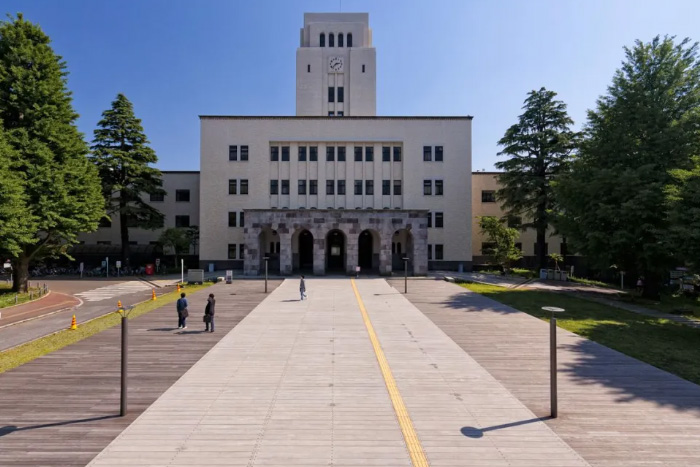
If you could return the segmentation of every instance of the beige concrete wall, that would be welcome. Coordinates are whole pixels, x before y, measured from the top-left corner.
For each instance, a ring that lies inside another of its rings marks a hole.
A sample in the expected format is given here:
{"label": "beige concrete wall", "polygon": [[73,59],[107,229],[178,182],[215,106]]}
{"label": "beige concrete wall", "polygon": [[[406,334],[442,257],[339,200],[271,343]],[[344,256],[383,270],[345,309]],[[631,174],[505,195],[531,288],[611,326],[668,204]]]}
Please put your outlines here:
{"label": "beige concrete wall", "polygon": [[[479,225],[478,217],[485,216],[491,216],[502,217],[506,214],[498,202],[482,202],[482,191],[497,191],[500,187],[497,179],[498,173],[490,172],[474,172],[472,175],[472,206],[473,212],[472,223],[472,256],[482,256],[481,246],[486,240],[482,234]],[[534,256],[534,246],[536,242],[536,232],[533,228],[521,232],[517,242],[522,243],[522,251],[524,256]],[[549,229],[547,239],[548,249],[548,253],[561,253],[561,248],[562,238],[554,233],[553,229]]]}

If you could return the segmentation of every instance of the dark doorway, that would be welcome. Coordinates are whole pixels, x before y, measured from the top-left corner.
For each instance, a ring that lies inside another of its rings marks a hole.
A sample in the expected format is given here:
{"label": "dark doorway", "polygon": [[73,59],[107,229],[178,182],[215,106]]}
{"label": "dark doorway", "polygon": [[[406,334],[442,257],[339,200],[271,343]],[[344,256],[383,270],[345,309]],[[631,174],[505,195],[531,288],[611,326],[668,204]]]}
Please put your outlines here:
{"label": "dark doorway", "polygon": [[364,271],[372,270],[373,246],[373,236],[369,230],[366,230],[361,233],[359,237],[358,248],[358,260],[360,268]]}
{"label": "dark doorway", "polygon": [[300,233],[299,238],[299,268],[302,270],[313,270],[313,251],[314,247],[313,242],[313,235],[307,230],[305,230]]}
{"label": "dark doorway", "polygon": [[332,230],[328,233],[326,241],[327,248],[326,252],[327,272],[345,272],[345,236],[341,231],[336,229],[337,230]]}

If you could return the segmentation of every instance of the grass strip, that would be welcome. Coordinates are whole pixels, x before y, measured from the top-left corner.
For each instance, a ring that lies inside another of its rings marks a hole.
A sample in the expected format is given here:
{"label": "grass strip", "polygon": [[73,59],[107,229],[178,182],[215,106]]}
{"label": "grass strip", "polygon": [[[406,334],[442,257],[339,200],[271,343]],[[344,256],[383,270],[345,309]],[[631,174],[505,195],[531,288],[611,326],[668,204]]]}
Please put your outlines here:
{"label": "grass strip", "polygon": [[[119,324],[121,320],[121,315],[117,313],[111,313],[83,323],[78,323],[78,330],[66,329],[7,350],[0,353],[0,374],[11,369],[72,344],[92,336]],[[156,301],[147,301],[136,305],[129,315],[129,319],[133,319],[163,306],[175,302],[181,293],[175,291],[160,295]],[[202,285],[190,285],[183,289],[188,295],[211,285],[206,283]]]}
{"label": "grass strip", "polygon": [[[0,284],[0,309],[19,304],[25,303],[30,301],[30,291],[32,294],[32,300],[40,299],[39,292],[39,288],[33,287],[26,293],[16,293],[11,291],[11,284],[2,283],[4,284]],[[17,303],[15,303],[15,296],[17,296]]]}
{"label": "grass strip", "polygon": [[542,310],[541,306],[556,306],[566,309],[564,313],[557,313],[557,324],[562,328],[700,385],[700,330],[665,319],[638,314],[565,294],[523,289],[509,289],[491,285],[472,283],[461,283],[463,287],[548,322],[550,314]]}

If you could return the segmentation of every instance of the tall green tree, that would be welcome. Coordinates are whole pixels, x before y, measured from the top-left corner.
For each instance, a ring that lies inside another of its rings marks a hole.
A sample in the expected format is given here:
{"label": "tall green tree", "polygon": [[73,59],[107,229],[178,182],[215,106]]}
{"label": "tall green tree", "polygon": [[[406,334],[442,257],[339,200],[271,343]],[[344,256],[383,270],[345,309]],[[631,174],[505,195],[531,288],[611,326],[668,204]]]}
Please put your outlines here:
{"label": "tall green tree", "polygon": [[516,261],[522,257],[522,252],[515,246],[515,240],[519,237],[520,231],[515,228],[511,228],[506,225],[506,219],[500,219],[494,216],[483,216],[478,218],[481,231],[485,236],[488,242],[491,246],[482,253],[491,257],[494,262],[505,269],[509,268],[512,262]]}
{"label": "tall green tree", "polygon": [[669,184],[666,190],[669,204],[670,238],[673,252],[679,257],[678,262],[692,266],[696,271],[700,271],[700,156],[693,158],[695,166],[691,169],[678,169],[670,171],[675,183]]}
{"label": "tall green tree", "polygon": [[188,252],[191,244],[191,237],[186,228],[169,228],[164,230],[159,238],[158,243],[164,251],[169,251],[173,253],[175,258],[175,267],[179,267],[178,259],[178,255],[183,255]]}
{"label": "tall green tree", "polygon": [[23,244],[31,244],[34,240],[32,233],[36,228],[33,217],[27,215],[26,196],[23,189],[23,181],[20,173],[12,169],[16,163],[13,149],[7,142],[4,129],[0,123],[0,261],[16,256],[21,252]]}
{"label": "tall green tree", "polygon": [[625,61],[616,73],[606,95],[599,98],[595,110],[589,111],[586,132],[587,138],[570,173],[558,183],[557,194],[562,210],[557,223],[559,230],[575,248],[600,269],[606,269],[614,264],[629,274],[644,277],[644,295],[656,297],[669,269],[677,263],[669,234],[672,223],[667,201],[668,188],[679,183],[672,174],[674,170],[690,170],[693,165],[692,157],[700,153],[700,68],[698,64],[698,46],[687,39],[675,44],[673,37],[657,37],[648,43],[636,42],[634,48],[625,48]]}
{"label": "tall green tree", "polygon": [[546,252],[544,248],[547,230],[552,221],[552,213],[556,202],[551,184],[553,180],[568,170],[572,154],[578,143],[578,134],[570,129],[573,122],[567,113],[565,103],[555,99],[556,93],[543,88],[529,92],[523,107],[524,111],[518,118],[518,122],[510,127],[498,143],[504,149],[497,154],[509,158],[494,165],[505,172],[497,177],[502,188],[498,190],[497,197],[508,215],[520,217],[525,221],[522,225],[523,229],[534,228],[536,232],[538,269],[546,267]]}
{"label": "tall green tree", "polygon": [[75,124],[78,115],[72,109],[71,94],[67,88],[66,64],[51,48],[49,38],[41,29],[19,15],[0,23],[0,117],[8,142],[14,153],[11,170],[18,174],[26,205],[24,215],[33,227],[30,237],[20,238],[17,251],[13,256],[13,290],[26,289],[29,263],[41,258],[66,254],[69,247],[76,242],[78,233],[96,230],[99,219],[104,215],[104,205],[97,172],[87,158],[88,148]]}
{"label": "tall green tree", "polygon": [[148,146],[149,142],[144,132],[140,119],[136,118],[132,104],[121,92],[112,103],[111,109],[105,111],[95,131],[91,158],[98,169],[102,183],[102,191],[105,199],[107,215],[119,217],[122,255],[122,260],[127,267],[130,261],[129,228],[138,228],[154,230],[163,227],[164,215],[141,198],[145,195],[163,194],[161,172],[149,164],[156,164],[158,159],[153,149]]}

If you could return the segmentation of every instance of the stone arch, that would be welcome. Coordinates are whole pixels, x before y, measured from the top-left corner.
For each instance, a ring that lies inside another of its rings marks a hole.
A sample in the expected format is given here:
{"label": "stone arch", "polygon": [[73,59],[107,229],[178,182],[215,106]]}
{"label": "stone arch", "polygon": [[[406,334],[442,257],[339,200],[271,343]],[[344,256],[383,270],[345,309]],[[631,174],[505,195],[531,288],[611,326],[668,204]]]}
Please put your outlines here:
{"label": "stone arch", "polygon": [[346,235],[341,229],[330,229],[325,236],[325,272],[341,272],[345,273],[347,270],[347,242]]}
{"label": "stone arch", "polygon": [[280,238],[278,232],[269,226],[261,228],[258,238],[258,257],[255,259],[258,265],[259,271],[263,272],[265,265],[265,257],[268,256],[268,272],[271,274],[280,274],[280,249],[281,251]]}
{"label": "stone arch", "polygon": [[[405,257],[409,258],[408,263],[409,271],[413,271],[415,254],[414,247],[414,239],[410,229],[404,227],[394,231],[391,242],[397,245],[396,249],[392,253],[392,271],[404,271],[404,263],[403,258]],[[401,246],[401,251],[398,247],[399,243]]]}
{"label": "stone arch", "polygon": [[358,236],[358,264],[363,272],[379,272],[379,256],[381,248],[381,238],[378,232],[373,229],[363,229]]}
{"label": "stone arch", "polygon": [[304,228],[300,228],[295,231],[291,238],[292,262],[292,269],[295,271],[302,271],[309,272],[314,270],[314,252],[315,248],[314,243],[314,235],[310,229]]}

